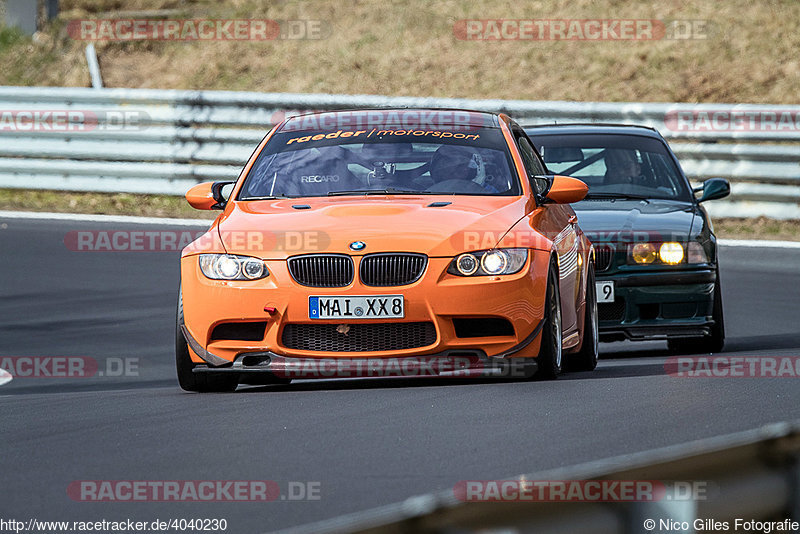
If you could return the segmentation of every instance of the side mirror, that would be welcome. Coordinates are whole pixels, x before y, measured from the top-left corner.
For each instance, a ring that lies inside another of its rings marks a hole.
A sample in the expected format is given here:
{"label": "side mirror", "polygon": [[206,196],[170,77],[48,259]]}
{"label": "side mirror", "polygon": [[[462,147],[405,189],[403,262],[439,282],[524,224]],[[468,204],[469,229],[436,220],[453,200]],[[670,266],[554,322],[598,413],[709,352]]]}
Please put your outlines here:
{"label": "side mirror", "polygon": [[204,210],[219,209],[224,208],[231,193],[235,182],[227,181],[222,181],[218,182],[207,182],[199,184],[193,187],[187,192],[185,196],[189,204],[196,209]]}
{"label": "side mirror", "polygon": [[704,202],[710,200],[718,199],[726,197],[731,193],[730,184],[728,180],[721,178],[711,178],[702,183],[702,195],[698,202]]}
{"label": "side mirror", "polygon": [[546,193],[545,198],[559,204],[570,204],[583,200],[589,190],[585,183],[578,179],[567,176],[559,175],[554,175],[549,189]]}

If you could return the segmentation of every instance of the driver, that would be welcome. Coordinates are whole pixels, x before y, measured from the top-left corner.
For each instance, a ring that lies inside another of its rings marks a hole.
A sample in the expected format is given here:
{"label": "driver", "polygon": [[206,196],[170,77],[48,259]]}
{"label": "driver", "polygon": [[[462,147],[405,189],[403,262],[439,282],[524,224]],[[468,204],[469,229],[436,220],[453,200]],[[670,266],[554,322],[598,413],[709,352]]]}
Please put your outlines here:
{"label": "driver", "polygon": [[477,175],[477,167],[473,164],[472,151],[465,147],[453,145],[442,145],[435,152],[431,160],[430,167],[430,175],[436,184],[449,180],[473,180]]}
{"label": "driver", "polygon": [[430,176],[434,183],[431,190],[446,189],[448,185],[460,191],[467,186],[457,185],[459,181],[470,182],[474,184],[465,189],[466,191],[479,192],[483,190],[490,192],[498,192],[487,180],[486,166],[483,158],[471,148],[454,145],[443,145],[435,151],[430,164]]}

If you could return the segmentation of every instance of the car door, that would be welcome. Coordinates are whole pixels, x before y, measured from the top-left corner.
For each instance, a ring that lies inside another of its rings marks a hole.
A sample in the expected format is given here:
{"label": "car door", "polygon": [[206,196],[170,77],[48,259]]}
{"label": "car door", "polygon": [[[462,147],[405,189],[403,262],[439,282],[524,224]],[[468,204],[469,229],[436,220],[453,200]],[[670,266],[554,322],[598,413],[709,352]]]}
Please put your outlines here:
{"label": "car door", "polygon": [[[576,231],[577,217],[574,211],[568,204],[545,203],[538,206],[541,213],[536,222],[537,229],[553,241],[558,258],[560,291],[562,306],[562,335],[565,339],[574,333],[578,327],[576,307],[578,303],[580,284],[580,271],[578,261],[580,241]],[[549,184],[546,180],[534,177],[545,175],[547,171],[541,159],[527,136],[520,127],[516,126],[511,129],[532,186],[537,195],[544,195]]]}

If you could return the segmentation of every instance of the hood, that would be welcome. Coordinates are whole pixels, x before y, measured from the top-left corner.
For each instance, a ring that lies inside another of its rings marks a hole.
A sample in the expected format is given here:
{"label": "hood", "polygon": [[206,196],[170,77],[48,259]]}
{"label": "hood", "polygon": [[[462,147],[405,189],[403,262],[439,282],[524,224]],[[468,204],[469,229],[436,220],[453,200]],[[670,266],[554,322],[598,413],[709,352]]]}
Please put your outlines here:
{"label": "hood", "polygon": [[693,204],[685,201],[651,199],[647,201],[635,200],[604,200],[585,200],[573,205],[578,217],[579,225],[593,242],[619,240],[624,242],[637,241],[675,241],[684,242],[688,240],[693,228],[700,228],[694,223],[695,217],[699,217]]}
{"label": "hood", "polygon": [[[361,254],[381,252],[420,252],[432,257],[448,257],[475,248],[475,243],[485,244],[490,241],[489,249],[525,214],[526,202],[522,197],[431,195],[389,197],[372,195],[365,197],[328,197],[234,202],[217,226],[227,253],[257,255],[265,259],[283,259],[296,254],[321,252],[330,253]],[[364,249],[355,252],[348,247],[355,241],[366,243]]]}

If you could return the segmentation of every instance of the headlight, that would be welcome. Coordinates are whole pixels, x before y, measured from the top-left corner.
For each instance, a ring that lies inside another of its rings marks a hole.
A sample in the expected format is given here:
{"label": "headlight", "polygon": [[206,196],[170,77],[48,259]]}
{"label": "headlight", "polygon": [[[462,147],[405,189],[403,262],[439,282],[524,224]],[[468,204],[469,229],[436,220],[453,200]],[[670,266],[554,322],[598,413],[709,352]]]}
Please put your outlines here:
{"label": "headlight", "polygon": [[448,268],[448,273],[460,276],[471,276],[504,275],[518,273],[526,263],[528,254],[527,249],[517,248],[497,249],[465,253],[455,258]]}
{"label": "headlight", "polygon": [[679,264],[684,258],[684,248],[680,243],[674,242],[664,242],[659,249],[659,256],[662,262],[671,265]]}
{"label": "headlight", "polygon": [[263,261],[254,257],[223,254],[201,254],[199,257],[199,263],[202,273],[208,278],[218,280],[254,280],[266,277],[270,274]]}
{"label": "headlight", "polygon": [[[687,258],[686,250],[682,244],[677,242],[664,242],[662,243],[637,243],[628,245],[628,264],[634,265],[639,264],[655,264],[677,265],[686,262]],[[705,259],[705,254],[701,246],[698,252],[693,245],[699,246],[698,242],[689,245],[689,263],[702,263],[703,261],[694,262],[693,260],[701,257]]]}
{"label": "headlight", "polygon": [[628,251],[629,263],[639,264],[651,264],[656,260],[657,256],[655,244],[650,243],[637,243],[629,246]]}
{"label": "headlight", "polygon": [[469,276],[475,273],[478,269],[480,265],[479,261],[474,254],[467,253],[459,256],[456,260],[456,268],[459,274],[465,276]]}
{"label": "headlight", "polygon": [[508,262],[508,256],[503,250],[493,250],[485,253],[481,259],[481,267],[486,274],[496,275],[501,273],[506,270]]}

